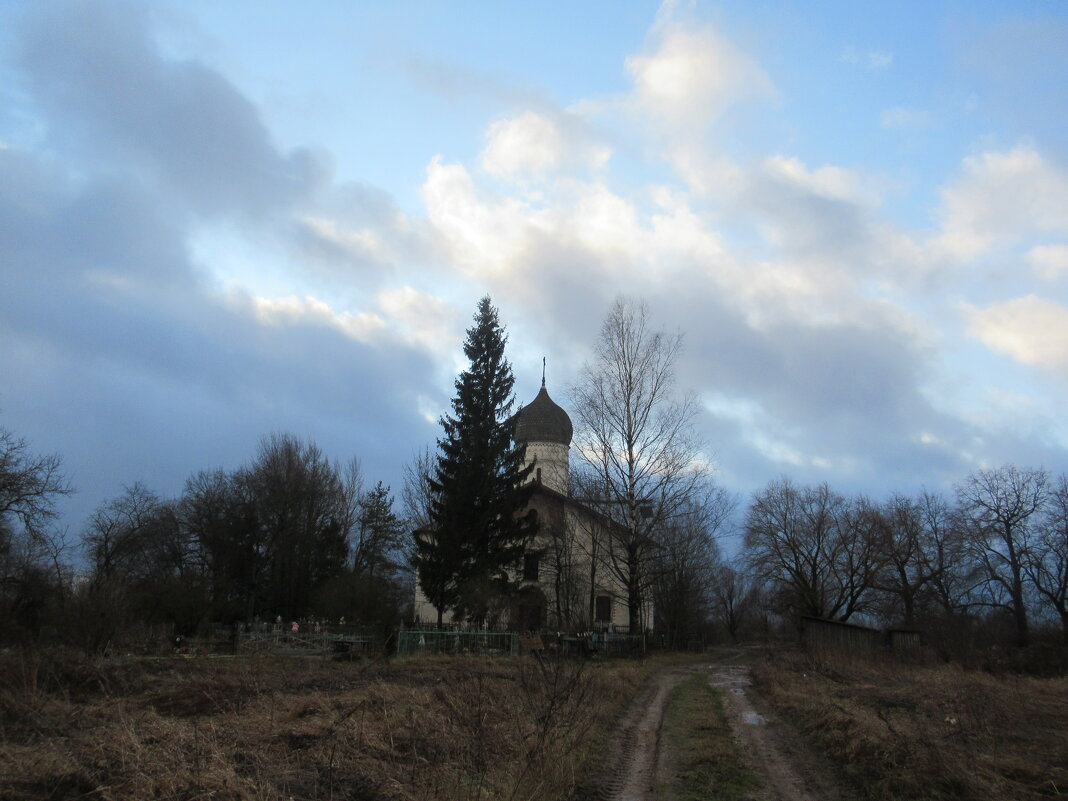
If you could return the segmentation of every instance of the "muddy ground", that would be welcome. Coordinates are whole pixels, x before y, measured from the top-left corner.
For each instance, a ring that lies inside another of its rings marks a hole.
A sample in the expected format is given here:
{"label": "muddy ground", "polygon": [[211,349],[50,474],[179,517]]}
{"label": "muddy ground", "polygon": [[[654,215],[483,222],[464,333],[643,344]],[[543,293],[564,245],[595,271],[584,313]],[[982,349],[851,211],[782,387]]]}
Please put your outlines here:
{"label": "muddy ground", "polygon": [[725,710],[732,734],[747,764],[760,781],[760,787],[751,794],[752,801],[844,801],[851,797],[834,778],[831,766],[809,749],[791,728],[773,714],[753,690],[743,651],[724,651],[706,662],[666,669],[653,675],[631,707],[613,741],[606,767],[594,796],[607,801],[660,801],[658,790],[667,778],[664,774],[672,760],[661,735],[665,712],[672,690],[685,677],[695,672],[707,675],[709,683],[723,693]]}

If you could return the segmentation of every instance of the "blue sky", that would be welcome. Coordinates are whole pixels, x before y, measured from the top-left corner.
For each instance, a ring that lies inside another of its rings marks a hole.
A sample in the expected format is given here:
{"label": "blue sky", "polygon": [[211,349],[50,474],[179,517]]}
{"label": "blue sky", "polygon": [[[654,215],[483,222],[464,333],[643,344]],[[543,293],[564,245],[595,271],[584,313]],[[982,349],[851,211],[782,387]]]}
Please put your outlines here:
{"label": "blue sky", "polygon": [[686,334],[678,384],[702,401],[697,424],[725,487],[744,496],[780,476],[876,495],[948,487],[972,470],[1008,462],[1063,471],[1068,463],[1068,426],[1064,419],[1068,365],[1068,5],[1049,0],[1030,3],[435,3],[93,2],[0,4],[0,394],[0,424],[62,456],[77,493],[64,507],[73,532],[94,507],[138,479],[164,495],[177,494],[192,471],[247,463],[263,435],[280,430],[313,439],[338,460],[360,457],[367,478],[399,486],[402,465],[437,437],[476,300],[489,292],[508,330],[519,401],[532,400],[547,356],[550,391],[562,404],[617,293],[646,299],[655,324]]}

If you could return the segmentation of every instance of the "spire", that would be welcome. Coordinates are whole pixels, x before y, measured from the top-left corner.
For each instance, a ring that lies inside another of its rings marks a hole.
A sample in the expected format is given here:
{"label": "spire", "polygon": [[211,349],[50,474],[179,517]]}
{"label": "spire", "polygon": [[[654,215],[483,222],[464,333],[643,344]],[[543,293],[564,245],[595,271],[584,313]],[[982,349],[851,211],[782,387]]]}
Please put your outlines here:
{"label": "spire", "polygon": [[546,385],[546,357],[543,356],[543,372],[541,385],[544,389]]}

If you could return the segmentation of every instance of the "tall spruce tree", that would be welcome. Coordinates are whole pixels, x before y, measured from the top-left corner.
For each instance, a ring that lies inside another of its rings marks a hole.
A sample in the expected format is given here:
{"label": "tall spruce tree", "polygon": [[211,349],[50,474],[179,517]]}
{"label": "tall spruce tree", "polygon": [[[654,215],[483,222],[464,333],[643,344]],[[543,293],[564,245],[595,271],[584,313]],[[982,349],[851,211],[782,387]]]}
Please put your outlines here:
{"label": "tall spruce tree", "polygon": [[484,622],[496,600],[506,598],[514,585],[508,571],[517,567],[537,525],[532,514],[526,511],[532,487],[525,482],[533,467],[525,465],[525,447],[514,440],[515,422],[512,413],[514,376],[504,354],[507,338],[489,297],[480,299],[472,328],[468,329],[464,350],[471,365],[457,378],[452,414],[441,419],[445,435],[439,440],[436,470],[430,481],[432,530],[417,538],[415,560],[422,589],[438,611],[439,623],[444,608],[452,608],[457,617]]}

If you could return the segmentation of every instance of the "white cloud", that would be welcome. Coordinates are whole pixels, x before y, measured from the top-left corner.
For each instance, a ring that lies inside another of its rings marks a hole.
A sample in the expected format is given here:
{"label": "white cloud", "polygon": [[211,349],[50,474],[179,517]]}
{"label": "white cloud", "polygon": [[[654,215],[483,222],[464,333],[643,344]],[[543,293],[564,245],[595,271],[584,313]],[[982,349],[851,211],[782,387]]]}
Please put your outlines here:
{"label": "white cloud", "polygon": [[1068,308],[1033,294],[980,309],[966,308],[970,334],[993,350],[1006,355],[1022,363],[1047,369],[1068,377]]}
{"label": "white cloud", "polygon": [[323,242],[328,243],[343,252],[359,259],[369,258],[377,262],[388,262],[388,253],[379,233],[373,227],[366,227],[356,230],[349,229],[337,220],[321,217],[308,216],[301,221],[313,235]]}
{"label": "white cloud", "polygon": [[517,117],[497,121],[492,124],[486,134],[486,145],[481,157],[482,166],[490,174],[499,177],[508,177],[525,174],[539,175],[558,167],[564,156],[564,138],[557,124],[545,116],[532,111],[528,111]]}
{"label": "white cloud", "polygon": [[551,115],[528,110],[520,115],[499,120],[491,124],[485,135],[485,144],[480,159],[481,167],[496,178],[515,180],[543,178],[553,173],[573,167],[600,169],[606,165],[611,157],[611,147],[592,141],[580,122],[570,114]]}
{"label": "white cloud", "polygon": [[696,197],[691,199],[714,204],[719,216],[737,225],[756,228],[766,249],[758,256],[776,274],[793,273],[792,286],[810,286],[813,298],[822,305],[839,305],[843,299],[833,295],[829,282],[850,286],[856,281],[878,279],[883,287],[927,273],[931,256],[909,232],[879,220],[876,214],[889,184],[888,179],[831,164],[810,167],[794,155],[776,154],[744,167],[702,148],[689,146],[672,149],[672,165]]}
{"label": "white cloud", "polygon": [[744,99],[763,98],[773,94],[772,82],[755,61],[711,27],[686,27],[679,23],[668,21],[658,27],[655,50],[651,54],[630,56],[626,60],[626,68],[633,81],[633,99],[639,112],[652,116],[654,120],[670,124],[702,127],[714,121],[732,104]]}
{"label": "white cloud", "polygon": [[977,257],[1000,245],[1012,244],[1024,236],[1036,233],[1068,234],[1068,175],[1049,163],[1033,147],[1022,145],[1006,152],[988,152],[964,159],[963,173],[955,183],[942,191],[942,231],[935,244],[946,254],[961,260]]}
{"label": "white cloud", "polygon": [[790,184],[810,194],[828,199],[855,202],[875,203],[878,198],[872,191],[865,187],[860,177],[856,172],[832,165],[828,165],[811,170],[797,158],[775,155],[764,159],[763,171],[774,180]]}
{"label": "white cloud", "polygon": [[[308,325],[332,328],[363,344],[381,343],[385,337],[411,345],[442,358],[453,351],[461,333],[455,311],[439,298],[409,286],[380,291],[373,299],[378,311],[353,312],[339,311],[326,302],[312,295],[275,297],[253,296],[249,300],[255,317],[263,325],[274,327]],[[239,303],[242,296],[235,296]]]}
{"label": "white cloud", "polygon": [[1042,245],[1032,247],[1027,254],[1027,258],[1039,276],[1048,280],[1054,280],[1068,274],[1068,245]]}
{"label": "white cloud", "polygon": [[737,190],[719,199],[742,224],[756,226],[766,247],[761,257],[779,272],[801,273],[800,285],[809,286],[813,297],[805,300],[822,319],[829,309],[838,320],[863,308],[863,314],[871,314],[871,308],[857,303],[864,294],[898,287],[927,272],[931,257],[909,232],[878,218],[887,179],[831,164],[812,168],[793,156],[776,155],[767,157],[749,169],[739,169],[735,175]]}
{"label": "white cloud", "polygon": [[537,211],[521,201],[509,197],[495,196],[480,192],[466,168],[461,164],[447,164],[436,156],[427,167],[422,193],[430,223],[443,240],[452,264],[469,274],[482,275],[506,271],[523,246],[530,228],[548,227],[548,213]]}
{"label": "white cloud", "polygon": [[742,283],[742,277],[728,278],[725,251],[717,236],[691,208],[685,196],[662,186],[650,188],[651,212],[598,181],[560,180],[547,189],[537,205],[482,190],[462,164],[444,164],[437,158],[429,165],[423,191],[430,221],[447,248],[447,259],[483,283],[508,289],[531,288],[547,279],[557,265],[545,265],[531,274],[532,262],[547,245],[565,251],[582,260],[586,278],[596,281],[598,275],[615,287],[637,289],[679,275],[700,263],[703,277]]}
{"label": "white cloud", "polygon": [[337,312],[323,301],[313,296],[298,297],[292,296],[273,298],[255,296],[251,300],[253,312],[262,325],[274,326],[310,324],[331,327],[362,343],[369,343],[385,326],[383,320],[375,314],[365,313]]}
{"label": "white cloud", "polygon": [[[204,352],[228,353],[235,338],[249,341],[218,369],[219,381],[242,389],[295,369],[316,381],[289,381],[300,404],[314,394],[340,409],[337,420],[362,422],[360,449],[380,438],[394,460],[399,439],[444,412],[471,299],[490,291],[509,326],[516,374],[536,373],[544,353],[563,384],[584,357],[609,296],[620,291],[649,299],[659,325],[688,335],[679,376],[704,396],[716,387],[705,414],[739,443],[723,462],[745,481],[784,469],[805,476],[853,477],[869,466],[879,482],[930,474],[936,459],[952,470],[973,425],[957,402],[935,411],[920,390],[945,356],[946,296],[990,296],[989,272],[954,273],[919,303],[900,279],[930,256],[917,243],[922,235],[879,219],[886,181],[863,170],[812,160],[804,149],[812,132],[795,132],[784,115],[771,115],[768,126],[723,130],[724,147],[712,147],[706,129],[748,100],[772,96],[773,83],[753,58],[710,26],[679,22],[684,8],[665,2],[644,49],[625,62],[633,89],[624,96],[583,98],[560,110],[538,93],[516,93],[461,77],[451,98],[478,96],[504,114],[486,129],[477,163],[430,162],[421,191],[426,210],[405,218],[389,194],[369,186],[330,183],[297,153],[271,144],[300,134],[295,128],[271,132],[250,99],[200,80],[220,119],[245,120],[244,148],[188,148],[197,130],[132,149],[171,179],[154,188],[193,197],[229,231],[233,209],[245,222],[233,228],[232,239],[194,253],[208,275],[242,279],[213,336],[205,338],[201,307],[188,315],[196,323],[178,328],[168,315],[180,300],[168,288],[148,313],[176,332],[174,353],[191,353],[189,375],[198,376]],[[1029,146],[970,158],[944,193],[939,246],[964,258],[1010,243],[1028,258],[1020,277],[1062,278],[1068,271],[1064,176]],[[1065,372],[1066,309],[1033,295],[969,312],[972,336],[1023,362]],[[87,243],[115,243],[117,228],[129,232],[130,264],[156,264],[162,237],[124,212],[102,227],[90,213],[108,205],[88,201],[8,230],[58,232],[40,240],[64,244],[81,271]],[[246,169],[196,171],[197,183],[181,167],[186,150],[213,165],[225,152],[253,152]],[[879,120],[885,128],[914,130],[932,124],[927,111],[904,107],[884,109]],[[53,127],[110,118],[108,104],[76,115],[57,102]],[[867,48],[848,54],[856,69],[887,70],[894,54]],[[121,326],[84,326],[82,341],[114,327],[116,341],[138,343],[132,316]],[[114,178],[134,177],[139,164],[124,165],[131,148],[117,140],[104,150],[123,167]],[[114,288],[130,280],[102,250],[109,272],[86,276]],[[189,227],[169,244],[180,257],[196,233]],[[25,300],[11,293],[4,322],[24,312]],[[137,115],[104,133],[137,132]],[[179,109],[203,105],[172,87]],[[41,308],[51,308],[51,286],[41,279]],[[7,207],[28,206],[25,192],[12,192]],[[94,162],[71,162],[71,175],[92,171]],[[219,347],[177,346],[186,335]],[[298,255],[282,249],[296,229]],[[116,353],[112,340],[100,339],[100,353]],[[140,97],[137,87],[105,97]],[[101,320],[112,320],[113,310],[100,304]],[[174,208],[161,196],[160,219]],[[214,293],[201,306],[218,310]],[[1003,426],[1017,425],[997,408]],[[51,258],[36,265],[45,277]],[[968,340],[969,356],[982,349]]]}
{"label": "white cloud", "polygon": [[572,186],[575,193],[570,205],[556,221],[557,226],[565,229],[593,253],[620,260],[641,256],[646,248],[645,240],[648,233],[635,205],[601,184],[576,185]]}
{"label": "white cloud", "polygon": [[538,263],[543,252],[580,261],[587,281],[609,282],[614,290],[647,293],[672,284],[728,296],[750,325],[763,329],[790,320],[824,325],[839,323],[889,325],[917,337],[927,335],[911,316],[885,300],[866,298],[859,282],[870,279],[874,271],[900,270],[918,257],[907,238],[874,225],[868,217],[881,198],[864,175],[832,165],[810,168],[799,160],[779,155],[733,174],[740,185],[728,203],[761,221],[774,250],[768,259],[738,258],[707,217],[696,210],[689,194],[679,187],[656,185],[647,190],[651,208],[597,181],[562,180],[544,188],[535,203],[484,190],[462,164],[446,164],[436,158],[428,167],[423,192],[429,220],[446,248],[443,258],[495,292],[499,289],[525,297],[550,291],[544,284],[560,267]]}
{"label": "white cloud", "polygon": [[748,171],[729,159],[702,146],[684,145],[675,145],[667,155],[674,170],[692,192],[700,195],[722,200],[730,200],[736,198],[743,190],[749,179]]}
{"label": "white cloud", "polygon": [[635,205],[599,182],[560,181],[537,206],[507,195],[497,195],[480,190],[462,164],[445,164],[435,158],[428,167],[423,192],[430,221],[448,243],[453,259],[473,273],[484,277],[507,273],[516,260],[524,255],[533,238],[547,237],[561,243],[579,244],[590,252],[606,258],[631,260],[634,253],[639,259],[646,249],[643,241],[648,235]]}
{"label": "white cloud", "polygon": [[430,424],[436,424],[444,416],[448,413],[447,407],[441,407],[437,401],[424,395],[417,396],[417,406],[419,414],[424,421]]}
{"label": "white cloud", "polygon": [[455,312],[438,298],[408,286],[399,289],[382,291],[376,298],[379,308],[398,325],[405,340],[415,344],[432,353],[439,353],[453,350],[457,332]]}
{"label": "white cloud", "polygon": [[[478,168],[437,158],[428,164],[422,194],[442,280],[488,292],[506,308],[519,361],[539,362],[546,348],[559,365],[581,362],[581,348],[553,350],[555,341],[583,342],[611,293],[639,294],[658,307],[668,325],[686,329],[695,351],[722,351],[699,376],[711,375],[729,396],[751,399],[760,420],[745,420],[724,409],[709,408],[764,465],[848,475],[863,469],[857,439],[901,449],[900,459],[959,461],[962,418],[935,411],[920,392],[927,356],[937,358],[944,301],[927,299],[919,311],[900,279],[922,277],[934,251],[917,233],[880,220],[877,215],[890,179],[831,163],[808,163],[788,150],[738,164],[698,135],[755,86],[770,94],[771,83],[751,59],[708,29],[684,29],[669,21],[652,32],[650,49],[626,62],[634,90],[625,98],[579,100],[565,112],[541,104],[497,120],[485,132]],[[642,113],[653,125],[635,127],[636,144],[653,146],[683,180],[652,172],[659,184],[626,185],[608,169],[584,175],[572,168],[607,166],[584,149],[593,138],[582,126],[595,116],[623,109]],[[418,282],[377,294],[377,316],[402,339],[446,363],[458,338],[453,309]],[[944,241],[987,228],[989,193],[998,176],[1016,170],[1018,181],[1036,180],[1035,160],[1010,163],[1015,150],[970,159],[944,195]],[[925,112],[902,108],[884,111],[883,126],[916,129],[931,122]],[[997,319],[975,315],[975,335],[997,336]],[[1056,263],[1056,252],[1033,249],[1035,265]],[[353,226],[354,246],[371,248],[362,226]],[[774,370],[779,387],[752,377],[763,370]],[[420,410],[427,421],[438,416],[430,404]],[[664,138],[658,123],[681,129]],[[868,428],[872,413],[884,422],[878,430]],[[890,57],[868,64],[885,69]]]}

